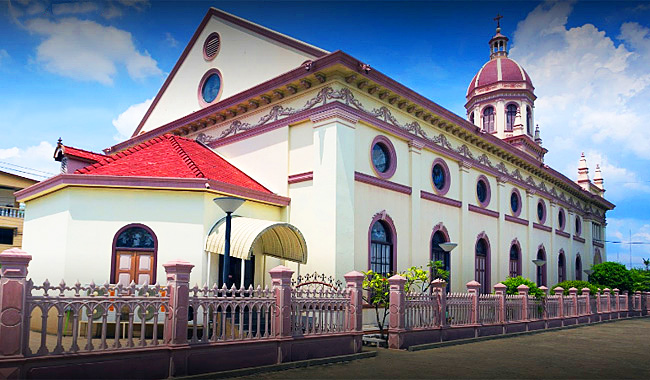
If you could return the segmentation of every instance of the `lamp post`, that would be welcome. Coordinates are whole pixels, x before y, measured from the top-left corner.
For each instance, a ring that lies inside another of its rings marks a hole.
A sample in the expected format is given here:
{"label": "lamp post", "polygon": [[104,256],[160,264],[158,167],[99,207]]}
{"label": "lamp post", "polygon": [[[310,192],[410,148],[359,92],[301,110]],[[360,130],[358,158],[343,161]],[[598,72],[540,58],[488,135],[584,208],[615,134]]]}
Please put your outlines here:
{"label": "lamp post", "polygon": [[531,261],[537,266],[537,280],[538,286],[544,285],[546,284],[542,284],[544,275],[543,277],[543,271],[542,267],[546,264],[546,260],[540,259],[536,259]]}
{"label": "lamp post", "polygon": [[[438,246],[444,251],[449,254],[453,249],[457,247],[458,243],[448,242],[444,242],[446,243],[439,243]],[[449,261],[449,277],[447,280],[446,291],[447,293],[450,289],[450,279],[451,275],[450,266],[450,257],[446,257]],[[447,268],[444,269],[447,270]]]}
{"label": "lamp post", "polygon": [[226,229],[225,246],[223,264],[222,273],[223,283],[228,287],[231,285],[228,280],[230,275],[229,271],[230,269],[230,250],[231,228],[232,213],[242,205],[245,201],[244,199],[233,197],[220,197],[212,199],[226,214]]}

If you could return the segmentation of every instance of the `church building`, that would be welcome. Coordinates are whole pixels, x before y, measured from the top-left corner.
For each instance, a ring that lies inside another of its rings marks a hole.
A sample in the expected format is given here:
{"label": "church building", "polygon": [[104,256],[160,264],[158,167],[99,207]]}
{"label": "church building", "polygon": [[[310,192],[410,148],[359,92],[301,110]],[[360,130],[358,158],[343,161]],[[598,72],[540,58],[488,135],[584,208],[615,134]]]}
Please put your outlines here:
{"label": "church building", "polygon": [[[535,87],[523,67],[508,57],[508,39],[499,29],[489,41],[489,59],[468,82],[465,116],[460,117],[380,72],[366,62],[339,51],[329,52],[216,9],[209,10],[131,137],[97,154],[58,143],[54,158],[62,163],[62,173],[17,193],[18,200],[26,204],[23,247],[34,257],[29,273],[37,281],[78,280],[82,282],[164,282],[162,263],[179,258],[194,263],[191,282],[201,284],[221,283],[225,235],[224,214],[212,198],[231,195],[247,200],[232,217],[231,272],[236,285],[271,285],[267,271],[280,263],[301,274],[316,272],[340,278],[352,270],[392,273],[440,259],[451,272],[451,291],[463,291],[468,281],[477,280],[485,293],[508,276],[522,275],[549,287],[563,280],[586,279],[585,270],[605,259],[605,214],[615,206],[604,198],[603,180],[597,167],[591,182],[585,157],[580,157],[576,182],[543,163],[546,151],[535,123]],[[450,253],[440,248],[443,242],[458,243]]]}

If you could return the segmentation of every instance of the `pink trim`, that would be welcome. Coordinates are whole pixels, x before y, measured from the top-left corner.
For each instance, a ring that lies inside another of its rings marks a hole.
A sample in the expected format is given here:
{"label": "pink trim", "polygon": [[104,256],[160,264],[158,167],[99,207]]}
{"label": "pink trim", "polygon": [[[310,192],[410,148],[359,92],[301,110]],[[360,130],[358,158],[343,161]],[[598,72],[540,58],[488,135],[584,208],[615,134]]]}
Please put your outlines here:
{"label": "pink trim", "polygon": [[475,270],[475,281],[479,281],[476,278],[476,247],[480,239],[484,239],[486,243],[487,248],[485,260],[485,284],[481,284],[481,288],[483,289],[485,293],[490,293],[491,285],[490,287],[491,281],[491,245],[488,237],[484,230],[477,235],[475,243],[475,264],[474,262]]}
{"label": "pink trim", "polygon": [[119,235],[124,231],[130,228],[137,227],[143,228],[153,237],[154,243],[154,248],[152,249],[124,248],[123,250],[153,252],[153,260],[152,264],[153,268],[153,273],[152,278],[149,284],[150,285],[156,284],[157,274],[157,264],[158,242],[157,236],[151,228],[143,224],[137,223],[131,223],[119,229],[115,234],[113,239],[111,259],[110,280],[111,285],[117,283],[115,276],[116,272],[116,258],[117,248],[116,246]]}
{"label": "pink trim", "polygon": [[[566,226],[567,219],[566,218],[566,214],[564,210],[564,208],[560,208],[558,212],[558,218],[559,230],[563,232]],[[559,221],[559,215],[562,214],[563,223],[560,224]]]}
{"label": "pink trim", "polygon": [[372,228],[377,221],[381,221],[385,222],[388,226],[391,234],[392,267],[394,272],[397,273],[397,236],[396,229],[394,223],[392,219],[386,212],[386,210],[382,210],[374,215],[369,226],[368,235],[368,270],[372,269],[371,268],[371,245],[372,237],[371,239]]}
{"label": "pink trim", "polygon": [[355,181],[356,181],[383,188],[405,194],[410,195],[412,191],[411,187],[399,184],[389,181],[364,174],[359,172],[355,172]]}
{"label": "pink trim", "polygon": [[566,238],[570,238],[570,234],[560,230],[555,230],[555,234]]}
{"label": "pink trim", "polygon": [[[212,68],[207,71],[200,80],[197,93],[199,105],[204,108],[216,103],[219,102],[221,95],[223,91],[223,78],[221,73],[217,68]],[[204,100],[202,92],[203,92],[203,87],[208,78],[215,74],[219,76],[220,84],[219,91],[217,95],[213,101],[209,103]]]}
{"label": "pink trim", "polygon": [[573,240],[581,243],[585,243],[585,239],[578,236],[573,236]]}
{"label": "pink trim", "polygon": [[440,222],[434,226],[432,232],[431,236],[430,241],[431,242],[435,233],[439,231],[445,236],[446,242],[447,242],[451,241],[450,236],[443,222]]}
{"label": "pink trim", "polygon": [[553,231],[552,230],[552,228],[548,226],[543,225],[533,222],[533,228],[544,231],[549,232]]}
{"label": "pink trim", "polygon": [[491,189],[489,181],[485,175],[482,174],[478,176],[477,181],[477,186],[479,181],[483,181],[485,183],[486,187],[486,197],[484,202],[481,202],[478,198],[478,194],[476,190],[475,192],[476,196],[476,200],[479,205],[484,208],[488,206],[490,202],[491,198]]}
{"label": "pink trim", "polygon": [[28,198],[38,197],[67,186],[116,187],[125,187],[173,189],[187,189],[199,191],[205,191],[210,190],[240,196],[254,200],[279,206],[286,206],[290,204],[290,198],[251,189],[218,181],[199,178],[136,177],[81,174],[60,174],[15,193],[18,200],[22,201]]}
{"label": "pink trim", "polygon": [[520,216],[523,206],[521,195],[519,190],[515,187],[514,186],[511,192],[511,198],[513,193],[514,194],[516,195],[518,199],[518,209],[516,212],[512,210],[512,207],[510,207],[513,216],[518,218]]}
{"label": "pink trim", "polygon": [[505,220],[511,222],[516,223],[527,226],[529,225],[529,221],[521,218],[515,217],[510,215],[504,214],[504,216]]}
{"label": "pink trim", "polygon": [[[543,225],[545,223],[547,215],[547,210],[546,205],[543,199],[539,199],[537,205],[538,205],[537,207],[541,204],[543,209],[543,213],[542,218],[539,218],[539,216],[537,214],[539,222],[539,223]],[[535,211],[537,212],[537,208]]]}
{"label": "pink trim", "polygon": [[201,22],[162,86],[132,136],[133,137],[137,136],[148,118],[172,80],[197,40],[210,19],[215,16],[264,36],[271,39],[316,57],[322,57],[327,55],[327,52],[321,50],[308,45],[300,41],[289,38],[269,29],[263,28],[248,21],[237,17],[216,9],[210,8]]}
{"label": "pink trim", "polygon": [[[432,187],[435,193],[440,196],[444,196],[448,191],[450,187],[451,179],[450,172],[448,166],[445,161],[441,158],[436,158],[433,162],[431,168],[431,172],[430,179]],[[445,183],[442,189],[438,189],[433,181],[433,170],[436,165],[440,165],[442,167],[445,177]]]}
{"label": "pink trim", "polygon": [[[203,56],[206,61],[210,61],[214,60],[219,53],[220,52],[221,44],[222,41],[220,36],[218,32],[212,32],[205,40],[203,44],[202,53],[203,51]],[[206,50],[208,41],[209,41],[216,35],[219,40],[219,46],[217,50],[212,57],[208,56]]]}
{"label": "pink trim", "polygon": [[498,218],[500,214],[497,212],[492,210],[486,209],[470,204],[468,204],[468,209],[469,211],[477,213],[496,218]]}
{"label": "pink trim", "polygon": [[297,174],[289,175],[288,178],[288,184],[293,184],[313,180],[313,171],[308,171],[310,172],[306,172]]}
{"label": "pink trim", "polygon": [[421,190],[421,198],[424,199],[435,202],[455,207],[458,207],[456,208],[462,207],[462,202],[456,200],[441,196]]}
{"label": "pink trim", "polygon": [[[393,176],[396,170],[397,166],[397,158],[395,148],[391,141],[387,137],[382,135],[377,135],[373,140],[370,146],[370,164],[373,170],[377,176],[384,179],[388,179]],[[389,168],[385,172],[381,172],[377,170],[372,159],[372,153],[373,149],[376,144],[384,145],[388,151],[389,157]]]}

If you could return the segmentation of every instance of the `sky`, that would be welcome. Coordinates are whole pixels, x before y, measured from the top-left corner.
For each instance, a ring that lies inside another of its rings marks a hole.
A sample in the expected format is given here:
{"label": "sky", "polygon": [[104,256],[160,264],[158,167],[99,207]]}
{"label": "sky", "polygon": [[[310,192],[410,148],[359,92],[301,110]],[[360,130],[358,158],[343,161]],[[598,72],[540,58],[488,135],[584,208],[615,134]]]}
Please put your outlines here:
{"label": "sky", "polygon": [[[40,180],[57,173],[60,166],[51,158],[59,136],[69,145],[97,152],[129,137],[209,8],[213,6],[330,51],[342,50],[464,118],[465,93],[470,80],[489,57],[488,41],[495,32],[494,16],[501,14],[502,33],[510,37],[510,56],[523,66],[532,79],[536,92],[535,115],[547,153],[544,162],[575,180],[580,153],[585,152],[592,179],[596,163],[601,165],[607,196],[617,207],[607,214],[607,241],[631,241],[645,243],[632,245],[631,265],[640,267],[643,258],[650,258],[650,137],[646,126],[650,116],[650,2],[602,1],[547,2],[373,1],[346,2],[248,1],[227,2],[215,1],[184,2],[143,0],[83,1],[0,0],[0,169]],[[607,243],[608,259],[630,265],[629,244]]]}

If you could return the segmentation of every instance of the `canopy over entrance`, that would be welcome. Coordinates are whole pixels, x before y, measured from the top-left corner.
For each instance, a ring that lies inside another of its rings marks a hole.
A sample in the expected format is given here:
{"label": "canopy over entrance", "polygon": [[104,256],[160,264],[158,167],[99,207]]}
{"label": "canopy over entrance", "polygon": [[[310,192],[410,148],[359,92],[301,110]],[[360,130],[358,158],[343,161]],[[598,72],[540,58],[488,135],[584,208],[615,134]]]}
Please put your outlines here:
{"label": "canopy over entrance", "polygon": [[[250,259],[253,253],[264,254],[299,263],[306,264],[307,256],[307,247],[303,235],[295,226],[287,223],[233,216],[232,221],[230,256],[246,260]],[[209,232],[206,242],[205,250],[210,253],[223,254],[225,247],[225,218],[221,218]]]}

